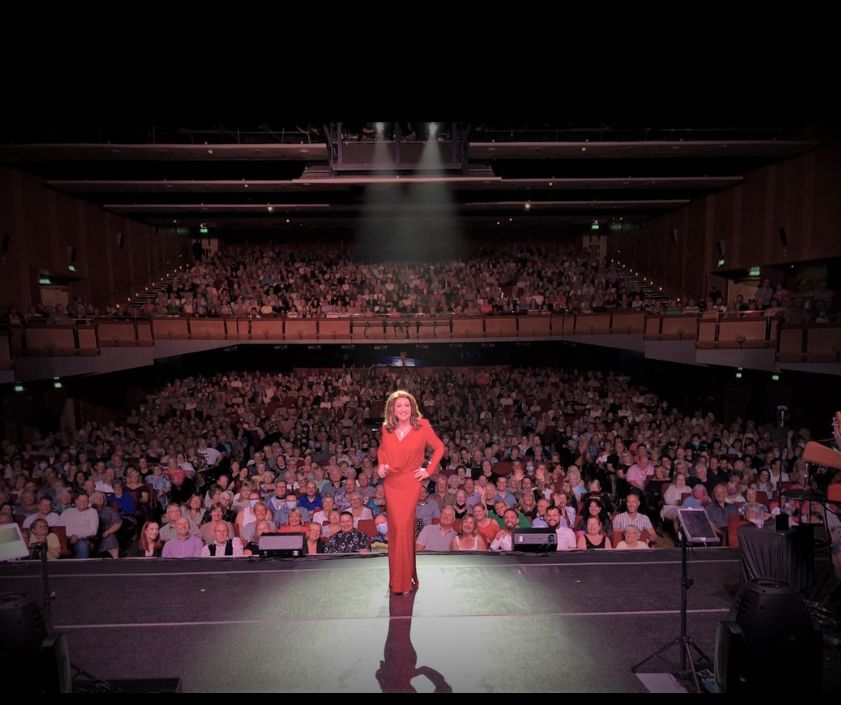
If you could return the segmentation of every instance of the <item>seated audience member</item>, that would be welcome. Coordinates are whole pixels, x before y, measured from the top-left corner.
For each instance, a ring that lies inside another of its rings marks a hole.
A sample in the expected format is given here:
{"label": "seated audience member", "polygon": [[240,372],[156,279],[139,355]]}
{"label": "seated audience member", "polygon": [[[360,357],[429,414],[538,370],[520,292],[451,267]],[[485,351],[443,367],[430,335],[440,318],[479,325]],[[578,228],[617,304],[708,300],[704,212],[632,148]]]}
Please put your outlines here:
{"label": "seated audience member", "polygon": [[[91,506],[98,512],[99,520],[99,540],[97,549],[100,554],[106,552],[113,558],[119,558],[119,541],[117,535],[122,527],[122,517],[113,506],[106,504],[106,495],[100,491],[95,491],[90,499]],[[115,479],[114,486],[119,486]]]}
{"label": "seated audience member", "polygon": [[375,515],[374,519],[377,536],[372,539],[372,543],[388,544],[388,524],[387,515],[383,513],[380,513]]}
{"label": "seated audience member", "polygon": [[509,551],[513,550],[513,531],[517,526],[519,519],[518,513],[512,509],[508,509],[503,512],[504,527],[499,530],[490,547],[491,551]]}
{"label": "seated audience member", "polygon": [[57,525],[60,519],[60,515],[53,511],[51,498],[47,497],[42,497],[38,503],[38,510],[35,514],[31,514],[24,519],[22,526],[23,529],[29,529],[34,521],[39,518],[45,519],[50,527]]}
{"label": "seated audience member", "polygon": [[607,535],[612,532],[612,523],[609,514],[600,498],[594,497],[586,501],[581,517],[581,529],[583,529],[587,518],[591,516],[596,516],[602,523],[602,531]]}
{"label": "seated audience member", "polygon": [[304,510],[297,507],[290,510],[288,514],[289,523],[282,526],[278,529],[278,533],[302,533],[306,534],[308,530],[306,525],[307,523],[304,518]]}
{"label": "seated audience member", "polygon": [[363,505],[363,496],[358,490],[350,496],[350,510],[354,520],[354,527],[358,528],[359,521],[364,520],[373,520],[373,515],[370,509]]}
{"label": "seated audience member", "polygon": [[271,526],[271,531],[276,531],[276,526],[269,517],[269,512],[266,503],[262,501],[258,501],[253,508],[253,512],[255,520],[243,526],[242,531],[240,535],[242,540],[247,542],[251,540],[253,536],[256,523],[263,521],[268,521]]}
{"label": "seated audience member", "polygon": [[305,555],[311,555],[325,553],[326,549],[326,544],[321,535],[321,525],[313,522],[306,525],[307,531],[307,538],[304,545]]}
{"label": "seated audience member", "polygon": [[279,527],[290,523],[290,517],[292,513],[297,511],[301,518],[302,522],[309,522],[310,518],[310,514],[308,510],[298,505],[297,496],[293,491],[287,491],[285,502],[274,515],[274,522]]}
{"label": "seated audience member", "polygon": [[36,558],[40,558],[40,551],[46,550],[48,560],[55,560],[60,558],[61,547],[58,536],[50,531],[50,527],[46,519],[42,517],[37,517],[30,526],[29,545],[31,552],[31,557]]}
{"label": "seated audience member", "polygon": [[705,486],[701,484],[696,484],[692,489],[691,495],[685,498],[682,505],[684,507],[698,509],[704,509],[711,501]]}
{"label": "seated audience member", "polygon": [[500,527],[488,514],[485,504],[479,501],[473,508],[473,515],[476,520],[476,530],[488,546],[492,543],[499,531]]}
{"label": "seated audience member", "polygon": [[455,513],[452,505],[446,505],[442,508],[440,519],[438,524],[430,524],[424,527],[416,540],[416,551],[451,551],[452,541],[457,537],[456,533],[452,528],[455,517]]}
{"label": "seated audience member", "polygon": [[550,507],[546,513],[546,518],[547,528],[555,530],[557,539],[556,548],[557,551],[573,550],[577,549],[578,545],[577,539],[575,533],[568,527],[562,523],[561,510],[557,507]]}
{"label": "seated audience member", "polygon": [[765,510],[764,505],[753,503],[747,503],[744,507],[744,518],[756,527],[760,529],[769,530],[775,530],[775,520],[772,514]]}
{"label": "seated audience member", "polygon": [[244,556],[242,543],[240,538],[230,536],[227,522],[219,521],[214,526],[214,530],[215,540],[202,548],[201,553],[201,557],[240,557]]}
{"label": "seated audience member", "polygon": [[272,529],[272,523],[266,520],[256,522],[251,539],[248,543],[244,545],[243,552],[243,556],[254,556],[259,555],[259,551],[260,537],[266,533],[275,533],[274,529]]}
{"label": "seated audience member", "polygon": [[623,531],[624,539],[617,544],[615,548],[618,550],[623,550],[648,549],[649,547],[646,543],[640,540],[641,533],[638,527],[633,524],[628,524]]}
{"label": "seated audience member", "polygon": [[144,524],[138,538],[128,550],[127,557],[161,557],[162,553],[163,543],[160,537],[160,527],[158,523],[153,521],[149,521]]}
{"label": "seated audience member", "polygon": [[202,543],[199,537],[190,535],[191,526],[189,521],[186,517],[180,516],[175,522],[176,537],[170,540],[166,541],[162,553],[162,558],[181,558],[200,557],[202,554]]}
{"label": "seated audience member", "polygon": [[575,528],[577,520],[577,507],[569,503],[569,493],[564,491],[553,492],[552,499],[553,505],[559,508],[561,512],[561,520],[570,528]]}
{"label": "seated audience member", "polygon": [[657,540],[657,535],[648,517],[638,511],[640,504],[640,497],[632,490],[626,498],[626,511],[617,515],[613,521],[613,529],[623,530],[627,525],[632,524],[636,525],[642,533],[647,534],[649,540],[653,542]]}
{"label": "seated audience member", "polygon": [[329,511],[328,523],[323,525],[322,530],[322,534],[325,540],[333,536],[341,531],[341,523],[340,525],[341,513],[339,510],[334,508]]}
{"label": "seated audience member", "polygon": [[735,505],[726,503],[727,491],[727,486],[723,482],[714,487],[713,494],[713,499],[705,508],[705,512],[716,532],[720,535],[727,530],[728,518],[739,514],[738,509]]}
{"label": "seated audience member", "polygon": [[468,514],[462,520],[461,528],[457,536],[452,539],[451,551],[487,551],[487,545],[482,537],[477,530],[475,516]]}
{"label": "seated audience member", "polygon": [[366,505],[371,511],[374,517],[386,511],[384,489],[380,484],[375,488],[374,495],[368,501]]}
{"label": "seated audience member", "polygon": [[664,505],[661,511],[661,518],[665,521],[674,521],[677,515],[678,509],[687,496],[692,493],[692,488],[687,485],[686,480],[686,475],[679,471],[675,476],[673,481],[665,491],[663,497],[664,501]]}
{"label": "seated audience member", "polygon": [[322,498],[323,503],[322,508],[315,512],[312,517],[312,522],[322,526],[329,522],[330,511],[334,508],[334,498],[331,496],[326,496]]}
{"label": "seated audience member", "polygon": [[[225,509],[221,503],[216,503],[205,516],[206,521],[199,527],[199,536],[204,544],[208,544],[215,539],[214,526],[218,521],[224,521]],[[229,536],[234,534],[233,525],[228,521],[229,527]]]}
{"label": "seated audience member", "polygon": [[74,552],[76,558],[88,558],[95,543],[99,527],[99,515],[96,509],[89,506],[89,497],[85,494],[80,494],[75,500],[75,506],[64,510],[60,517],[61,523],[65,528],[68,539],[68,543]]}
{"label": "seated audience member", "polygon": [[578,548],[590,550],[601,549],[611,549],[612,545],[610,539],[603,533],[601,523],[598,517],[592,516],[587,518],[585,534],[579,537],[578,542]]}
{"label": "seated audience member", "polygon": [[171,540],[177,536],[176,526],[177,520],[183,516],[180,505],[176,503],[169,504],[162,520],[163,524],[161,525],[160,534],[161,540],[165,542]]}
{"label": "seated audience member", "polygon": [[353,515],[348,511],[340,513],[339,524],[340,530],[331,536],[327,541],[325,553],[365,553],[370,551],[370,540],[364,533],[353,527]]}

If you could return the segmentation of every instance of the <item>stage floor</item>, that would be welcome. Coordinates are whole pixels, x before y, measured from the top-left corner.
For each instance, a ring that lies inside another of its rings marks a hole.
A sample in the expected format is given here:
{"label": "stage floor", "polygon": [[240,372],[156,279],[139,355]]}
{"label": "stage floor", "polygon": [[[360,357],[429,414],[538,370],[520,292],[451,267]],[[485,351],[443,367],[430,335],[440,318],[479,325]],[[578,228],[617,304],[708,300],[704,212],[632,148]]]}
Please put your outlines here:
{"label": "stage floor", "polygon": [[[630,667],[679,633],[681,557],[677,548],[641,552],[595,552],[547,555],[430,554],[418,556],[421,587],[416,595],[391,598],[387,591],[388,568],[386,555],[283,560],[172,560],[136,559],[52,562],[48,567],[55,629],[68,635],[72,663],[103,680],[179,678],[184,692],[377,692],[386,691],[521,692],[646,692]],[[733,549],[712,548],[689,551],[689,635],[712,658],[717,623],[727,616],[740,580],[740,560]],[[40,599],[42,582],[39,563],[8,563],[0,567],[0,592],[22,592]],[[665,672],[671,668],[662,662],[645,670]],[[669,653],[675,665],[679,656],[675,649]]]}

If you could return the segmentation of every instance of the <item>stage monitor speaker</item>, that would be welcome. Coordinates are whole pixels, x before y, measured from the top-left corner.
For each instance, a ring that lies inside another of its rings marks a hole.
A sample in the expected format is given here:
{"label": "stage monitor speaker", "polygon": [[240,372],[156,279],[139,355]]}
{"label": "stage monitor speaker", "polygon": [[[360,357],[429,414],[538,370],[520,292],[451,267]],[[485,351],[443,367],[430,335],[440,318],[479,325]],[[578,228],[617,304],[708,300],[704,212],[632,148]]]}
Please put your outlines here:
{"label": "stage monitor speaker", "polygon": [[304,555],[304,550],[305,534],[301,533],[287,533],[277,534],[274,533],[270,534],[262,534],[259,538],[258,548],[260,556],[264,558],[275,557],[296,557]]}
{"label": "stage monitor speaker", "polygon": [[787,692],[800,694],[821,692],[823,664],[822,659],[823,641],[821,632],[813,627],[810,615],[798,590],[783,582],[771,580],[759,580],[743,584],[727,620],[719,623],[716,638],[715,669],[716,684],[721,692]]}
{"label": "stage monitor speaker", "polygon": [[534,552],[543,552],[556,550],[557,542],[557,535],[554,530],[547,528],[518,528],[513,529],[513,551]]}
{"label": "stage monitor speaker", "polygon": [[48,635],[46,622],[43,611],[31,598],[21,594],[2,594],[0,598],[0,677],[7,683],[13,679],[19,692],[28,694],[41,693],[69,693],[72,689],[72,675],[67,640],[63,634]]}

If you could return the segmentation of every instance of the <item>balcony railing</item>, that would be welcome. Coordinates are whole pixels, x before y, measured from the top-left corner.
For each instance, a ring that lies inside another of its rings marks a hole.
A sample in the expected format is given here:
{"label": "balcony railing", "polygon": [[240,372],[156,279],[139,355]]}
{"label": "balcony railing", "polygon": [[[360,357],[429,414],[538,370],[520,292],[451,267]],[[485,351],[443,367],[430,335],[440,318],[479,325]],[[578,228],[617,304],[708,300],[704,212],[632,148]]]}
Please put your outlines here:
{"label": "balcony railing", "polygon": [[10,327],[0,335],[0,369],[11,369],[15,357],[98,355],[103,348],[150,346],[163,341],[299,342],[351,343],[412,341],[423,342],[462,340],[520,340],[622,335],[639,336],[648,342],[669,341],[694,341],[698,350],[739,349],[774,349],[779,362],[841,362],[841,323],[782,327],[776,319],[766,318],[759,312],[744,312],[731,317],[709,315],[649,316],[643,313],[616,312],[611,313],[554,315],[532,314],[513,316],[451,316],[447,315],[326,317],[320,318],[254,317],[202,318],[185,316],[129,319],[98,318],[65,325],[30,324]]}

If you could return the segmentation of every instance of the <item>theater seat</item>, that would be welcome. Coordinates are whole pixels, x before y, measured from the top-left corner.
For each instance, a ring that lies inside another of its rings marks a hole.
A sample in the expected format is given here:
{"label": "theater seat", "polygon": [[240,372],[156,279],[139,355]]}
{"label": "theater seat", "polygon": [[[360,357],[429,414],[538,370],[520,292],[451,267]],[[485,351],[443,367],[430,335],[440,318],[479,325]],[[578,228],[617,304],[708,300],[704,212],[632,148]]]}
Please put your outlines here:
{"label": "theater seat", "polygon": [[730,515],[728,518],[727,529],[724,538],[727,546],[737,548],[739,545],[738,533],[737,532],[738,528],[748,523],[749,522],[739,515]]}
{"label": "theater seat", "polygon": [[60,545],[60,558],[69,557],[73,555],[69,547],[65,526],[57,525],[50,527],[50,532],[53,533],[58,537]]}
{"label": "theater seat", "polygon": [[376,538],[378,534],[376,527],[375,521],[371,519],[363,519],[358,522],[358,530],[366,534],[370,538]]}

